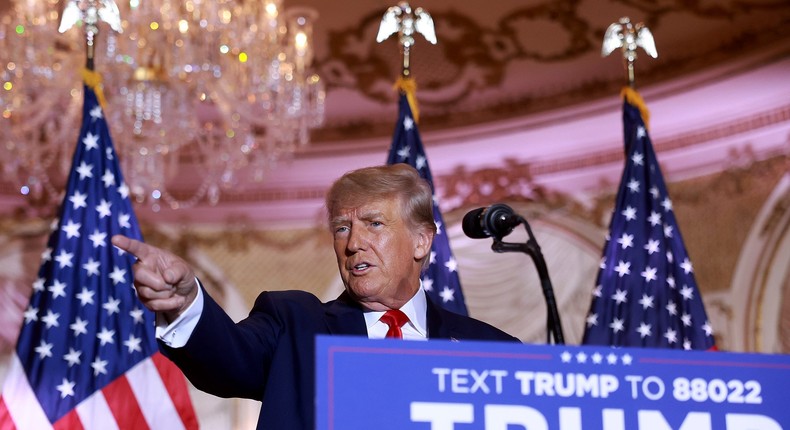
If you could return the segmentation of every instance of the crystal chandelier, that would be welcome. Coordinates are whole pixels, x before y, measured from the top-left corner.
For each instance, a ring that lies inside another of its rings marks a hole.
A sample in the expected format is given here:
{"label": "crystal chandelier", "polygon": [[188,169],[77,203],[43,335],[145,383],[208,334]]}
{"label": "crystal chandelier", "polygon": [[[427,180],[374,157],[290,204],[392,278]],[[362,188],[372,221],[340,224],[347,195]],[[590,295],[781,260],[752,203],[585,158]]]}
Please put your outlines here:
{"label": "crystal chandelier", "polygon": [[[96,70],[102,74],[107,103],[105,110],[130,191],[138,202],[147,202],[154,211],[164,206],[176,209],[192,206],[203,200],[215,205],[223,194],[262,180],[274,163],[293,154],[309,142],[310,130],[323,124],[324,90],[322,81],[312,70],[312,25],[318,15],[311,9],[293,7],[283,12],[281,0],[172,0],[152,1],[135,0],[117,5],[123,33],[117,34],[103,24],[95,48]],[[35,201],[55,193],[68,167],[80,116],[81,84],[78,73],[82,65],[85,35],[75,28],[61,35],[57,30],[61,15],[57,12],[58,0],[18,1],[0,23],[1,80],[4,85],[0,99],[2,113],[0,133],[5,143],[4,175]],[[110,8],[112,0],[69,0],[84,11],[87,7]]]}

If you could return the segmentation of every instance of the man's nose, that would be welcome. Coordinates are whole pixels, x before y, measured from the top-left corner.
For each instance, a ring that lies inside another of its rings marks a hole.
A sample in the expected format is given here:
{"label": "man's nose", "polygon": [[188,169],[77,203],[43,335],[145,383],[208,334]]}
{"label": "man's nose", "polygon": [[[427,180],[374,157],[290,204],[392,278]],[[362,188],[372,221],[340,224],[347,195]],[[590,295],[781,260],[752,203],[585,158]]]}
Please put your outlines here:
{"label": "man's nose", "polygon": [[366,249],[368,242],[367,235],[364,229],[358,227],[354,228],[352,227],[349,233],[349,237],[347,245],[347,250],[354,252],[361,250]]}

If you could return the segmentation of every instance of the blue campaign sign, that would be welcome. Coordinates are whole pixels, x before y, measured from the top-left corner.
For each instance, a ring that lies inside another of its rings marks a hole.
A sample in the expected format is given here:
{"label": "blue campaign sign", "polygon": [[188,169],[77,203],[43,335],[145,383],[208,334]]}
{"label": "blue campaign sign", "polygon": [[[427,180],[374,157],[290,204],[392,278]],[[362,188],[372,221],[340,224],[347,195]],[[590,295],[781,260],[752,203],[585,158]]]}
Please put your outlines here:
{"label": "blue campaign sign", "polygon": [[317,430],[377,429],[484,430],[626,430],[769,430],[790,429],[790,355],[774,355],[628,348],[528,345],[493,342],[477,342],[374,340],[356,337],[319,336],[317,340]]}

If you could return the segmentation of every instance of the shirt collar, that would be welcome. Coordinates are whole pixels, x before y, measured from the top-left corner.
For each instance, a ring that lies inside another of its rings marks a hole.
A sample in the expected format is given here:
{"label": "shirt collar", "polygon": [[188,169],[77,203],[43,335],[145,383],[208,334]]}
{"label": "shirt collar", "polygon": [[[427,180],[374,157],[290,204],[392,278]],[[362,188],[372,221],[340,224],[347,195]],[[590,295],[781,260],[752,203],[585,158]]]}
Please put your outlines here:
{"label": "shirt collar", "polygon": [[[422,335],[427,339],[427,299],[423,287],[422,280],[420,280],[420,285],[416,294],[407,302],[399,309],[409,318],[409,323]],[[365,311],[364,315],[367,327],[369,330],[381,317],[386,312],[382,311]]]}

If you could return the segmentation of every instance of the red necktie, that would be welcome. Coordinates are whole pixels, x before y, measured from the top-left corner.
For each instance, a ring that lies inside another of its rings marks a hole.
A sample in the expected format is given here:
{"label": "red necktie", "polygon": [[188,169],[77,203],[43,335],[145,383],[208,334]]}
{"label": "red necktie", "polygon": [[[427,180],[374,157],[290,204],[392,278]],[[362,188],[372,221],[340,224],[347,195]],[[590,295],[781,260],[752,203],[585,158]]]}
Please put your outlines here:
{"label": "red necktie", "polygon": [[392,338],[403,339],[401,327],[409,321],[408,317],[400,310],[388,310],[380,319],[380,321],[388,325],[389,329],[386,334],[386,338]]}

